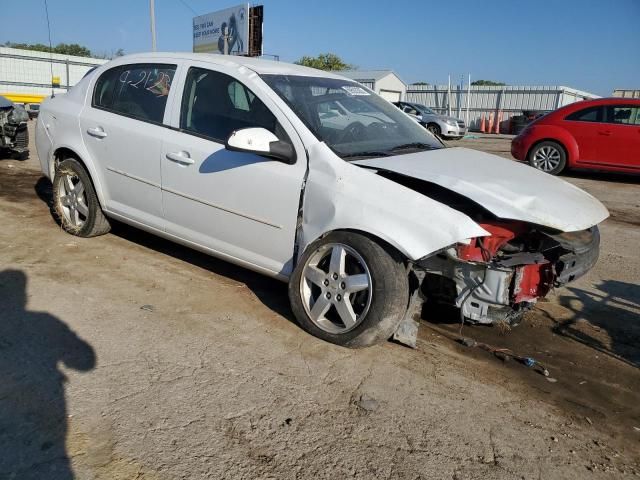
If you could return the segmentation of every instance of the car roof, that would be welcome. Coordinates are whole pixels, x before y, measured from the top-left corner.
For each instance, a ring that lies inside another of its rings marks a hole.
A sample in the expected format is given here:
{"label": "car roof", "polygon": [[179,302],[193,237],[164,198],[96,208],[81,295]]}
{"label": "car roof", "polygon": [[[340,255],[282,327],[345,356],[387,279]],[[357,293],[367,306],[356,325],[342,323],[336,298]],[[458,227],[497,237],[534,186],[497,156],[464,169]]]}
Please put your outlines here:
{"label": "car roof", "polygon": [[640,99],[629,98],[619,97],[609,97],[605,98],[592,99],[575,102],[562,108],[571,107],[578,107],[582,108],[591,106],[610,105],[623,104],[636,105],[640,105]]}
{"label": "car roof", "polygon": [[248,68],[259,74],[271,74],[304,76],[333,78],[347,80],[351,80],[340,76],[330,72],[285,62],[269,60],[252,57],[203,53],[179,52],[154,52],[150,53],[142,53],[126,55],[118,58],[113,62],[119,64],[133,62],[148,62],[158,59],[174,58],[179,60],[196,61],[202,61],[222,65]]}

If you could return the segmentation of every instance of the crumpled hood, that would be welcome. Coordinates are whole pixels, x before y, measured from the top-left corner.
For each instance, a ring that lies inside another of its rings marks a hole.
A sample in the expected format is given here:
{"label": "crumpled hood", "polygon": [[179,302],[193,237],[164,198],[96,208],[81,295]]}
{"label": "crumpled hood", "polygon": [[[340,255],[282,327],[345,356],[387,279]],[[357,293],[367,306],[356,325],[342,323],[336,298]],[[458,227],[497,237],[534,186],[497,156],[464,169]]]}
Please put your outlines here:
{"label": "crumpled hood", "polygon": [[583,230],[601,222],[609,216],[609,212],[600,201],[572,184],[523,164],[479,151],[456,147],[395,156],[353,161],[358,165],[392,172],[434,183],[464,196],[476,202],[500,218],[525,221],[567,232]]}

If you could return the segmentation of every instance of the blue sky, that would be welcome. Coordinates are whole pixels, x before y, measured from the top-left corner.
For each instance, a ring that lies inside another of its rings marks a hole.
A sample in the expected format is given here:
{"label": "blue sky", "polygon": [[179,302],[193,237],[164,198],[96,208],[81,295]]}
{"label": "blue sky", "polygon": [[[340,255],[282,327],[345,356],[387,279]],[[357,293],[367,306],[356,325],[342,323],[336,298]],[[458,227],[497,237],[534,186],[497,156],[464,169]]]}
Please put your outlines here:
{"label": "blue sky", "polygon": [[[264,53],[279,54],[282,61],[293,61],[304,55],[332,52],[363,69],[392,68],[407,82],[446,83],[448,73],[456,83],[462,74],[472,73],[472,80],[481,78],[504,81],[509,84],[564,85],[608,96],[614,88],[640,88],[640,0],[512,0],[475,1],[459,0],[454,2],[396,0],[392,1],[328,0],[317,1],[265,0]],[[80,43],[97,52],[108,52],[121,48],[130,53],[150,50],[148,0],[49,0],[53,43]],[[194,11],[201,14],[236,4],[235,0],[156,0],[158,50],[192,50],[191,24]],[[0,42],[47,42],[43,0],[1,1],[3,21]]]}

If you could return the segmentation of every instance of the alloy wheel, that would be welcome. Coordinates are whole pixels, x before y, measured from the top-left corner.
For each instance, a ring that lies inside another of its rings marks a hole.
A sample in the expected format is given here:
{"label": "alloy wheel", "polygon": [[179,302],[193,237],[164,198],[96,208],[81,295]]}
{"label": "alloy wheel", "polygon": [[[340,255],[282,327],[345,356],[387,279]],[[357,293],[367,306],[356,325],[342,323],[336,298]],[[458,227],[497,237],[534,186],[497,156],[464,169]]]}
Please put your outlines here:
{"label": "alloy wheel", "polygon": [[86,221],[89,214],[89,209],[87,205],[85,190],[85,186],[79,177],[74,173],[70,172],[60,176],[60,183],[58,191],[58,200],[61,212],[64,218],[69,225],[75,228],[81,228]]}
{"label": "alloy wheel", "polygon": [[533,161],[535,167],[545,172],[550,172],[557,168],[561,161],[561,155],[558,149],[549,145],[545,145],[536,150]]}
{"label": "alloy wheel", "polygon": [[353,329],[365,318],[372,301],[372,278],[365,261],[354,249],[346,245],[337,243],[331,243],[322,246],[309,257],[303,269],[300,285],[300,293],[306,313],[314,324],[324,331],[335,334],[345,333]]}

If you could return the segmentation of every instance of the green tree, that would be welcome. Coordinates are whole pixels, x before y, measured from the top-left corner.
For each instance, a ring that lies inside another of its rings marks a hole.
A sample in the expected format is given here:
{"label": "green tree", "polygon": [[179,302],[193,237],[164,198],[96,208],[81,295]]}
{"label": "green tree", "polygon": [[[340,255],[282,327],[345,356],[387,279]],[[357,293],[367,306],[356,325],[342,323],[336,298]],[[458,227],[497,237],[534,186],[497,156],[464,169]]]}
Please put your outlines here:
{"label": "green tree", "polygon": [[[34,44],[22,43],[16,43],[8,41],[4,45],[5,47],[28,50],[46,52],[84,57],[93,57],[100,58],[99,55],[94,54],[86,47],[75,43],[71,44],[60,43],[52,48],[47,45],[39,43]],[[124,54],[123,49],[119,49],[111,56],[120,56]]]}
{"label": "green tree", "polygon": [[296,64],[318,69],[328,71],[335,71],[352,69],[356,67],[346,63],[339,57],[335,54],[331,53],[325,53],[323,54],[319,54],[317,57],[305,56],[295,62]]}
{"label": "green tree", "polygon": [[419,82],[415,82],[411,85],[427,86],[430,84],[427,82],[421,81]]}
{"label": "green tree", "polygon": [[471,83],[472,86],[505,86],[506,84],[502,82],[500,82],[489,80],[476,80]]}

